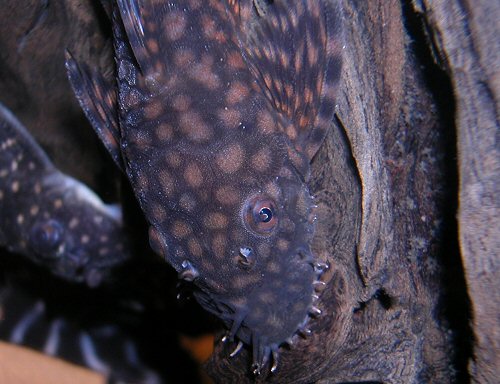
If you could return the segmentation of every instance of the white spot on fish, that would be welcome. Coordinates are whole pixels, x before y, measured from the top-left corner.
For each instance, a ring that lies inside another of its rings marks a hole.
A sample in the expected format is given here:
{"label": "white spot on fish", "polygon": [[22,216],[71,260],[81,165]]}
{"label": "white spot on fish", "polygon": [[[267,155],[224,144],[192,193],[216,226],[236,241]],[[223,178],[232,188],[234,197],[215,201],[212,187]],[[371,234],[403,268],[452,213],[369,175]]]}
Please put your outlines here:
{"label": "white spot on fish", "polygon": [[9,138],[1,144],[0,148],[1,150],[5,150],[10,147],[12,146],[17,142],[14,139],[10,138]]}
{"label": "white spot on fish", "polygon": [[31,205],[30,211],[30,215],[32,216],[36,216],[39,211],[39,207],[37,205],[33,205],[32,207]]}
{"label": "white spot on fish", "polygon": [[14,181],[11,185],[11,189],[13,193],[17,193],[19,190],[20,186],[19,181],[15,180],[17,181]]}
{"label": "white spot on fish", "polygon": [[68,225],[69,228],[72,229],[73,229],[77,227],[79,223],[79,219],[75,217],[73,217],[70,221]]}

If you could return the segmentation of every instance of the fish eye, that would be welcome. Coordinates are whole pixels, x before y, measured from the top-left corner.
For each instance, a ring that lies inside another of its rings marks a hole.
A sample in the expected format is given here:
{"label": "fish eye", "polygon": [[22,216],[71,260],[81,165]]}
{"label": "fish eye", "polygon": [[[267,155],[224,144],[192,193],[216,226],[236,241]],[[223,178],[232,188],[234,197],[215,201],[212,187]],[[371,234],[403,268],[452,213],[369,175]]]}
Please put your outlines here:
{"label": "fish eye", "polygon": [[52,253],[57,250],[63,240],[64,232],[63,226],[57,220],[49,220],[45,222],[35,224],[30,233],[30,241],[31,245],[35,251],[40,252],[44,256],[56,256]]}
{"label": "fish eye", "polygon": [[243,217],[246,224],[250,229],[260,235],[270,235],[275,228],[278,222],[275,204],[273,200],[266,196],[258,195],[251,198],[244,204]]}

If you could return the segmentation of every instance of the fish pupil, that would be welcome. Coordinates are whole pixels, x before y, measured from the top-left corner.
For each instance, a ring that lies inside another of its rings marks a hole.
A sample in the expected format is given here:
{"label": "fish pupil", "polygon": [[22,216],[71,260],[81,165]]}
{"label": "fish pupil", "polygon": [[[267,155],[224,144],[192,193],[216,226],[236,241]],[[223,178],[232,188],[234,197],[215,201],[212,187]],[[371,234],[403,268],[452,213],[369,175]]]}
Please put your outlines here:
{"label": "fish pupil", "polygon": [[267,223],[272,220],[273,214],[272,210],[270,208],[266,207],[265,207],[260,210],[259,214],[261,222]]}

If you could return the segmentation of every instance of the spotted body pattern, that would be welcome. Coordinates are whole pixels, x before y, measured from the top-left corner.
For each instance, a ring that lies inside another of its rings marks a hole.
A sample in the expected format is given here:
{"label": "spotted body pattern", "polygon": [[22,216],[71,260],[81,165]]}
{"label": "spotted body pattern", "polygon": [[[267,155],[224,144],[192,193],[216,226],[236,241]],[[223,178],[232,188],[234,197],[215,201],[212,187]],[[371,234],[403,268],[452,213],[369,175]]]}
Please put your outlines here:
{"label": "spotted body pattern", "polygon": [[128,258],[128,247],[118,208],[106,205],[86,186],[61,172],[52,164],[47,156],[23,126],[11,113],[7,108],[0,104],[0,246],[6,247],[9,251],[23,255],[35,262],[47,267],[56,275],[65,279],[79,282],[84,281],[91,286],[97,286],[113,266],[121,263]]}
{"label": "spotted body pattern", "polygon": [[162,382],[157,374],[142,361],[139,355],[135,341],[114,324],[104,323],[83,327],[63,316],[53,316],[48,309],[45,301],[41,299],[36,299],[4,285],[0,290],[0,310],[2,316],[0,320],[0,339],[14,344],[23,345],[50,355],[87,367],[119,382],[125,382],[147,384],[154,384]]}
{"label": "spotted body pattern", "polygon": [[311,161],[322,142],[334,113],[334,96],[340,73],[341,42],[337,7],[332,2],[315,0],[272,1],[216,0],[158,1],[118,0],[113,13],[115,53],[117,65],[115,82],[106,82],[102,76],[69,57],[67,64],[70,79],[84,111],[115,160],[127,174],[150,225],[151,246],[177,269],[181,278],[194,282],[196,298],[203,307],[219,316],[231,330],[229,335],[253,347],[253,370],[257,374],[273,354],[275,370],[278,347],[304,326],[313,307],[314,285],[318,272],[310,246],[314,229],[314,205],[307,185]]}

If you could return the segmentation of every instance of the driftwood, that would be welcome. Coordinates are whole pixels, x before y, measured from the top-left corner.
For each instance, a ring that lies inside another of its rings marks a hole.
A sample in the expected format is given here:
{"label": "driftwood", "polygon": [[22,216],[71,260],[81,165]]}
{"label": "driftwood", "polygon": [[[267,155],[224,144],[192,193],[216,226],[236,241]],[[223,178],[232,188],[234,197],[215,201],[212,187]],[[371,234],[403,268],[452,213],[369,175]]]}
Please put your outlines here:
{"label": "driftwood", "polygon": [[[324,314],[311,322],[312,335],[281,351],[278,373],[254,377],[249,374],[249,351],[244,349],[237,357],[228,358],[235,344],[218,342],[206,369],[216,382],[336,383],[357,382],[412,383],[495,382],[500,375],[499,268],[500,161],[498,154],[500,78],[500,3],[486,0],[405,0],[341,0],[345,34],[344,65],[336,115],[325,143],[314,160],[311,186],[320,207],[314,249],[316,254],[331,265],[318,303]],[[53,157],[57,165],[101,191],[110,189],[99,177],[106,160],[90,129],[80,129],[85,123],[67,83],[63,66],[63,49],[68,47],[86,61],[97,61],[105,47],[105,38],[90,0],[42,2],[29,0],[6,2],[1,25],[0,97],[35,134]],[[33,62],[45,70],[42,75],[34,69]]]}
{"label": "driftwood", "polygon": [[457,137],[459,183],[458,188],[459,205],[458,216],[460,248],[470,300],[474,341],[473,359],[469,361],[469,371],[474,382],[487,383],[497,382],[500,375],[500,320],[499,316],[500,300],[500,159],[499,155],[500,121],[500,21],[500,3],[468,0],[464,1],[415,2],[415,9],[425,15],[435,47],[452,82],[456,105],[455,118]]}
{"label": "driftwood", "polygon": [[64,172],[71,174],[106,197],[110,187],[102,181],[110,178],[103,173],[109,173],[113,167],[108,167],[107,154],[85,119],[69,85],[64,64],[65,48],[87,61],[99,65],[104,52],[106,47],[106,37],[99,23],[99,12],[103,13],[98,3],[91,0],[33,0],[13,1],[2,1],[2,10],[0,17],[0,99],[30,130],[59,168]]}
{"label": "driftwood", "polygon": [[[498,260],[500,231],[498,222],[499,192],[498,121],[499,73],[500,65],[498,44],[500,4],[493,2],[425,1],[406,2],[388,1],[343,1],[346,42],[342,92],[339,96],[337,118],[321,152],[315,160],[312,186],[322,207],[315,244],[316,252],[331,263],[331,271],[320,300],[325,315],[312,324],[312,336],[283,353],[279,373],[255,381],[291,383],[329,382],[440,383],[468,381],[470,375],[475,382],[492,383],[499,377]],[[244,370],[248,365],[248,355],[228,360],[228,348],[220,342],[207,368],[217,382],[253,382]],[[473,320],[472,335],[468,325],[469,310]],[[458,179],[459,213],[456,221]],[[469,309],[467,294],[473,306]]]}

